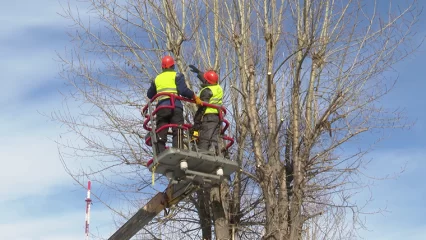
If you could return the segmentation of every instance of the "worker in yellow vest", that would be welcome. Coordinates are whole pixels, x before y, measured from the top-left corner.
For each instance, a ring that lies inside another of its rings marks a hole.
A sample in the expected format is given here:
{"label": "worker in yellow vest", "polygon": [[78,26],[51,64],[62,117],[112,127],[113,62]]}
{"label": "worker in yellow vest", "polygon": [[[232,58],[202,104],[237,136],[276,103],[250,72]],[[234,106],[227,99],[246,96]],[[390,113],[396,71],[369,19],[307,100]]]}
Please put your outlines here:
{"label": "worker in yellow vest", "polygon": [[[199,105],[203,104],[198,96],[186,86],[184,75],[175,71],[175,64],[174,59],[170,56],[166,56],[162,58],[162,72],[155,78],[147,92],[147,97],[151,99],[158,93],[162,93],[163,92],[176,94],[195,101]],[[174,109],[166,108],[159,109],[156,115],[156,125],[157,129],[167,124],[184,124],[183,105],[181,101],[177,99],[174,100],[175,107]],[[157,133],[157,152],[160,153],[164,151],[167,140],[167,136],[168,128],[167,128]],[[173,138],[172,147],[177,148],[182,147],[181,143],[183,142],[183,134],[178,137],[178,128],[172,128]],[[156,99],[158,100],[157,107],[164,106],[171,106],[170,96],[161,96]]]}
{"label": "worker in yellow vest", "polygon": [[[218,152],[218,141],[220,130],[221,123],[218,110],[215,108],[200,105],[194,117],[194,124],[193,131],[198,131],[198,143],[197,145],[200,150]],[[198,78],[202,81],[199,97],[203,102],[220,106],[222,105],[223,91],[222,87],[218,83],[219,76],[215,71],[211,70],[204,73],[202,72],[192,65],[190,65],[191,71],[197,74]]]}

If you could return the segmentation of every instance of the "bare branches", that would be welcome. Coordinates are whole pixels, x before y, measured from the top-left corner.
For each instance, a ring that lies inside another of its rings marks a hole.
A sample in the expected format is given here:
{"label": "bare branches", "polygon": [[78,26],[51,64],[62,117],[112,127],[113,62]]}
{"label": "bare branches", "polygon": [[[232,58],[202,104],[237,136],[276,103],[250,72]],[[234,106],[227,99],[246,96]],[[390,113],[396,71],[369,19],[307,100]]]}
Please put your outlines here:
{"label": "bare branches", "polygon": [[[184,74],[188,85],[197,88],[187,71],[187,63],[196,64],[202,69],[212,68],[220,72],[221,84],[225,90],[224,104],[229,111],[228,120],[232,123],[231,130],[238,143],[231,156],[241,167],[212,199],[222,202],[224,217],[222,231],[233,232],[242,238],[311,239],[335,239],[352,235],[362,208],[351,202],[352,193],[366,186],[355,181],[360,168],[366,164],[363,159],[365,151],[356,152],[342,151],[350,141],[369,131],[396,127],[401,118],[398,112],[389,112],[377,105],[377,100],[389,92],[394,82],[385,78],[384,74],[396,63],[415,51],[419,44],[413,44],[414,28],[419,13],[415,0],[398,8],[390,4],[387,12],[382,11],[378,1],[368,2],[353,0],[342,2],[331,0],[267,0],[261,1],[243,0],[209,1],[133,0],[124,2],[108,0],[89,0],[91,20],[87,21],[70,7],[64,9],[64,16],[75,24],[74,49],[59,58],[63,64],[62,76],[75,88],[67,97],[81,104],[79,118],[65,111],[52,116],[63,123],[78,140],[61,143],[75,157],[88,162],[84,169],[74,172],[69,167],[69,173],[77,179],[89,174],[105,184],[105,188],[134,207],[149,198],[156,189],[149,189],[150,176],[141,166],[150,158],[151,150],[144,143],[139,108],[146,103],[145,94],[149,83],[160,70],[158,62],[162,54],[171,54],[175,57],[177,69]],[[142,235],[154,238],[177,236],[191,239],[193,235],[208,236],[209,226],[200,224],[199,217],[210,219],[212,209],[203,209],[195,195],[192,200],[181,204],[176,215],[169,219],[152,223]],[[353,225],[345,225],[346,214],[353,214]],[[110,205],[121,217],[128,216],[117,209],[124,208]]]}

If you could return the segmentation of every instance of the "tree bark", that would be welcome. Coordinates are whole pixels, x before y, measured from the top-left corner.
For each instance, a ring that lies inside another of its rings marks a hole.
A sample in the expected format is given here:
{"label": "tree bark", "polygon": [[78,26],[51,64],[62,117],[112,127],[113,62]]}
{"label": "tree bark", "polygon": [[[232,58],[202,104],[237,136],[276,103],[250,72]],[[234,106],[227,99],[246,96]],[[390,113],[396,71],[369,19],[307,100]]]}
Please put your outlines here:
{"label": "tree bark", "polygon": [[210,195],[208,191],[206,190],[201,189],[196,192],[197,194],[197,203],[199,207],[198,212],[202,234],[202,239],[205,240],[211,240],[212,238],[212,220],[210,212]]}
{"label": "tree bark", "polygon": [[219,185],[215,185],[211,188],[210,193],[210,200],[213,214],[213,218],[215,230],[216,238],[218,240],[226,240],[230,239],[229,226],[229,222],[226,216],[223,205],[221,194],[221,190]]}

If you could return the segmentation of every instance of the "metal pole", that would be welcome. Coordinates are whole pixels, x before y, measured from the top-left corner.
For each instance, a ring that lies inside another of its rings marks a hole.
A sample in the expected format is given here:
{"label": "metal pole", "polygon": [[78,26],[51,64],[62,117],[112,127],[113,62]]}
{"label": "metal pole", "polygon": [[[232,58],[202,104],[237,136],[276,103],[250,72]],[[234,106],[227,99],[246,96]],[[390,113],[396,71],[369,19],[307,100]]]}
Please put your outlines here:
{"label": "metal pole", "polygon": [[191,174],[192,174],[200,176],[209,178],[219,180],[221,179],[221,177],[216,175],[210,174],[194,171],[188,169],[184,171],[186,172],[184,173]]}
{"label": "metal pole", "polygon": [[157,162],[157,152],[158,148],[157,143],[156,126],[154,122],[154,118],[151,101],[148,101],[148,113],[150,117],[151,127],[151,140],[153,148],[152,147],[153,153],[154,164],[158,163]]}
{"label": "metal pole", "polygon": [[88,240],[89,240],[89,233],[90,215],[90,207],[92,199],[91,201],[90,197],[91,185],[91,181],[88,181],[87,196],[86,200],[85,198],[86,204],[86,210],[85,227],[85,239]]}
{"label": "metal pole", "polygon": [[235,240],[235,226],[236,225],[232,224],[232,237],[231,235],[232,239],[233,240]]}

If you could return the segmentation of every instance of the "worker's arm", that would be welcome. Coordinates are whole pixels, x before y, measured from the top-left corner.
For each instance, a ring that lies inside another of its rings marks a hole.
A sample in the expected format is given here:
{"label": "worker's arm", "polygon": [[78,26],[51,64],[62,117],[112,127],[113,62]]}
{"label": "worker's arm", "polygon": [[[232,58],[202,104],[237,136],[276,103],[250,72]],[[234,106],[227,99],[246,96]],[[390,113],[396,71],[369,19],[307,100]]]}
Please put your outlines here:
{"label": "worker's arm", "polygon": [[[212,91],[208,88],[204,88],[200,93],[200,97],[201,101],[208,103],[209,103],[210,99],[213,95]],[[204,116],[204,112],[206,108],[207,107],[201,106],[200,105],[194,117],[194,123],[201,122],[201,118],[203,114]]]}
{"label": "worker's arm", "polygon": [[185,82],[184,74],[178,73],[176,75],[176,83],[178,94],[189,99],[193,99],[195,94],[194,93],[191,89],[188,88]]}
{"label": "worker's arm", "polygon": [[204,76],[204,72],[201,71],[193,65],[189,65],[189,66],[191,70],[191,72],[193,72],[197,74],[197,78],[201,81],[202,84],[207,84],[207,81],[205,80],[203,74]]}
{"label": "worker's arm", "polygon": [[147,92],[147,96],[150,100],[151,99],[157,94],[156,87],[154,81],[152,81],[150,86]]}
{"label": "worker's arm", "polygon": [[198,131],[202,122],[202,117],[204,114],[204,112],[206,107],[199,106],[194,116],[194,122],[193,129]]}
{"label": "worker's arm", "polygon": [[208,88],[206,88],[202,90],[200,94],[200,99],[204,102],[205,102],[209,103],[210,99],[213,95],[212,91]]}

